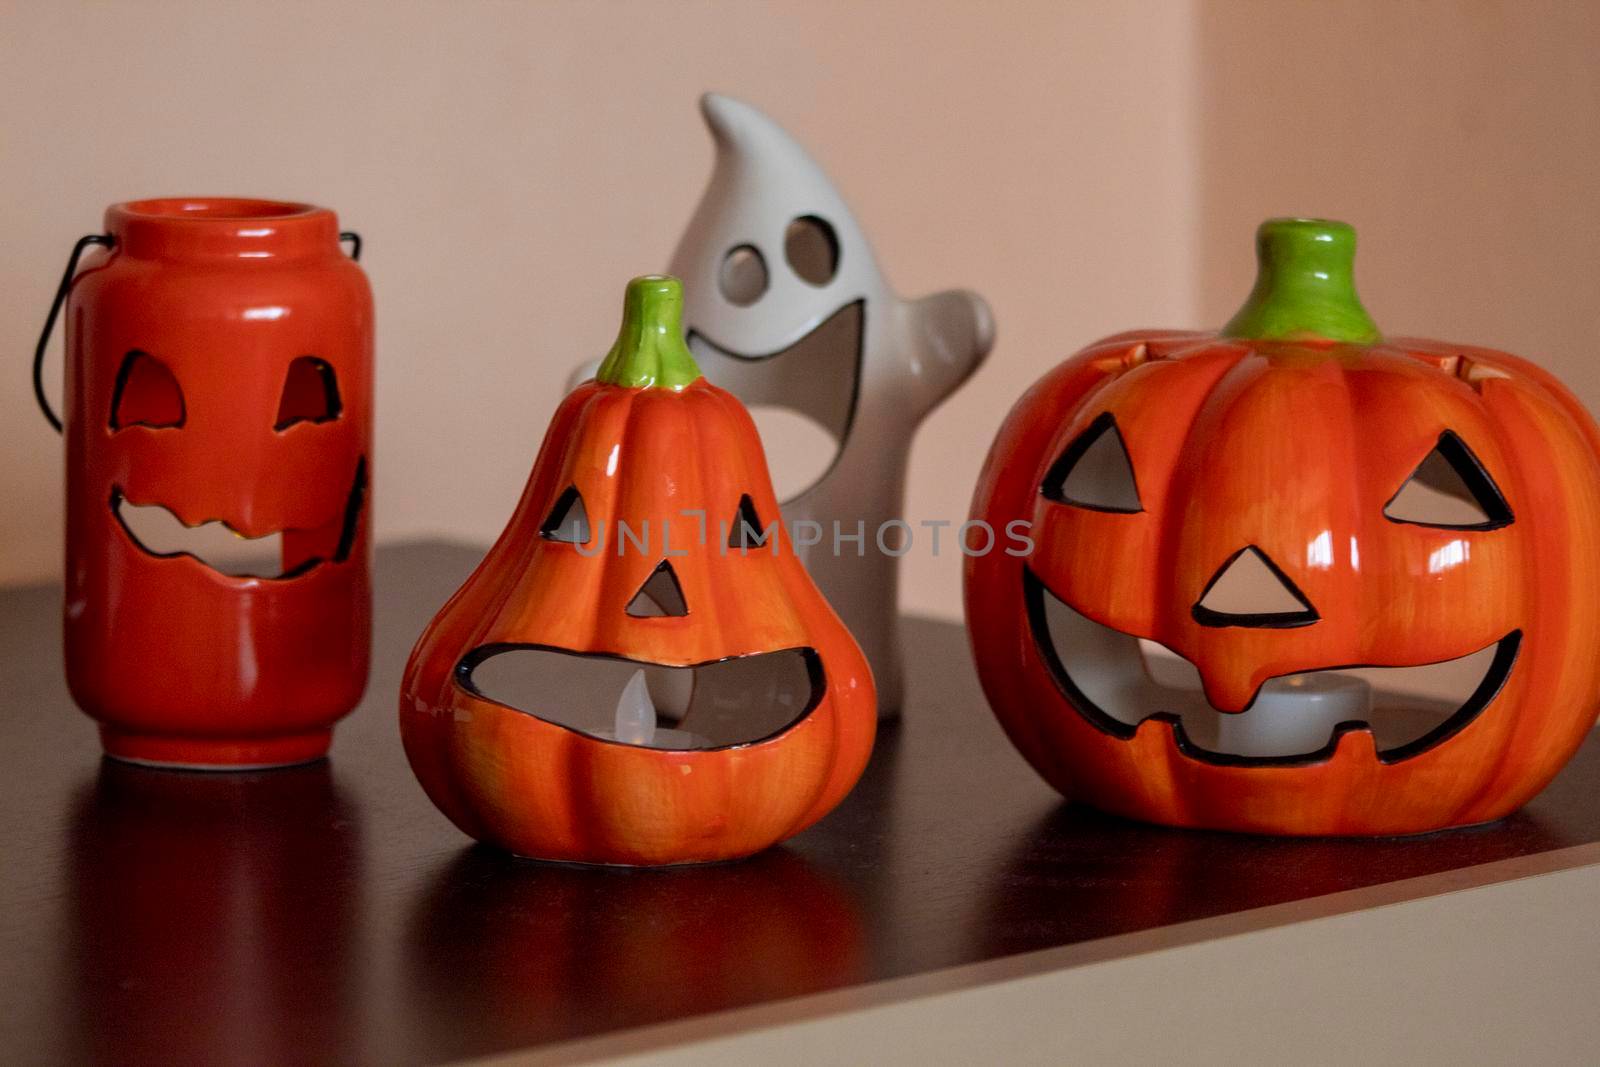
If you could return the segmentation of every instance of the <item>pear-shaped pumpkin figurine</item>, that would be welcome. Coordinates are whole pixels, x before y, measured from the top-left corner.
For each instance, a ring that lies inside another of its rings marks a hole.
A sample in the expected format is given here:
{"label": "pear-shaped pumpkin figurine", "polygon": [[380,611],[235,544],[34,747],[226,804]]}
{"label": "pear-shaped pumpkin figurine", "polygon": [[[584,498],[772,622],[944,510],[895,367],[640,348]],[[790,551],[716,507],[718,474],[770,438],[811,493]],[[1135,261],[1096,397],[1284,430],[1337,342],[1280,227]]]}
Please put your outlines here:
{"label": "pear-shaped pumpkin figurine", "polygon": [[523,856],[573,862],[649,865],[721,860],[748,855],[790,837],[828,813],[854,785],[871,753],[876,719],[874,683],[862,652],[817,589],[788,543],[753,420],[734,396],[704,381],[682,339],[682,287],[675,278],[651,276],[629,283],[620,335],[594,380],[576,387],[556,412],[516,512],[483,563],[422,634],[407,666],[400,701],[401,734],[413,769],[433,802],[465,833]]}

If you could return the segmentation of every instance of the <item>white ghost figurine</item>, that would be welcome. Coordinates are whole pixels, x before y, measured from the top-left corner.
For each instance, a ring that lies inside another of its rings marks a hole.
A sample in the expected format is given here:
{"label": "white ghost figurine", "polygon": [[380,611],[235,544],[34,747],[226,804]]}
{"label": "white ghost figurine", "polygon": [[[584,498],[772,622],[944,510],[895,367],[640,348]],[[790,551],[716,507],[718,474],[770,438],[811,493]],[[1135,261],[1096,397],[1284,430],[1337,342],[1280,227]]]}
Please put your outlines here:
{"label": "white ghost figurine", "polygon": [[[863,231],[827,176],[794,139],[755,107],[725,96],[707,93],[700,105],[715,142],[716,162],[710,182],[669,266],[685,282],[685,323],[691,349],[706,377],[750,404],[787,407],[813,418],[834,435],[839,451],[821,478],[782,505],[784,522],[792,531],[812,522],[822,529],[819,543],[797,546],[810,573],[863,648],[875,674],[881,710],[893,715],[902,703],[902,667],[897,631],[898,557],[880,547],[902,555],[906,529],[887,525],[903,515],[908,450],[918,423],[973,372],[993,346],[994,328],[990,309],[978,295],[961,289],[903,301],[883,278]],[[834,543],[835,525],[846,538],[864,529],[864,541]]]}

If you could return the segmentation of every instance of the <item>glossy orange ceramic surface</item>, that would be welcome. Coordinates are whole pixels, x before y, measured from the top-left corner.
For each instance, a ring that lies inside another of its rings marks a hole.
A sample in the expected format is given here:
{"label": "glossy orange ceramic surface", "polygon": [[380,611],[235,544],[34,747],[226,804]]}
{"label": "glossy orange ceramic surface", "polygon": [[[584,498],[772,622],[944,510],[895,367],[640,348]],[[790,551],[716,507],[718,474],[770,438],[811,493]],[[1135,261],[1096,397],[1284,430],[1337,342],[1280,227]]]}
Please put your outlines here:
{"label": "glossy orange ceramic surface", "polygon": [[[368,552],[373,326],[371,296],[364,274],[341,250],[334,213],[306,205],[251,200],[177,199],[118,204],[106,212],[112,248],[88,263],[73,282],[66,309],[67,571],[65,633],[68,682],[77,704],[100,722],[106,751],[126,759],[186,766],[225,767],[275,765],[313,759],[327,751],[333,722],[354,707],[367,681],[370,627]],[[123,508],[160,506],[185,528],[217,520],[245,539],[281,534],[282,565],[263,577],[233,577],[186,553],[159,554],[143,546],[121,517]]]}
{"label": "glossy orange ceramic surface", "polygon": [[[555,860],[642,865],[717,860],[748,855],[795,834],[830,811],[852,787],[868,759],[875,731],[875,692],[864,656],[797,560],[780,526],[773,526],[768,544],[746,552],[726,547],[726,526],[748,494],[758,514],[775,520],[779,512],[754,424],[736,398],[699,377],[685,351],[671,353],[631,385],[589,381],[568,396],[555,414],[516,512],[480,567],[422,634],[407,667],[400,700],[401,731],[412,767],[432,800],[462,831],[521,855]],[[699,750],[654,748],[599,738],[486,698],[465,684],[473,651],[504,646],[532,647],[678,667],[792,649],[812,649],[821,667],[820,697],[803,717],[777,734],[749,743]],[[641,619],[626,610],[638,591],[665,561],[674,569],[687,613]],[[553,539],[540,531],[570,486],[582,494],[590,531],[583,544]],[[681,350],[680,298],[667,293],[671,325],[661,332]],[[655,532],[647,550],[619,538],[619,523]]]}
{"label": "glossy orange ceramic surface", "polygon": [[[1171,825],[1289,834],[1400,834],[1482,822],[1505,816],[1539,792],[1575,752],[1600,708],[1600,456],[1600,433],[1575,399],[1547,374],[1513,355],[1421,339],[1349,343],[1314,337],[1256,341],[1202,333],[1151,331],[1122,334],[1090,346],[1040,380],[1014,407],[991,451],[976,493],[973,515],[1000,529],[1014,519],[1030,520],[1036,547],[1029,558],[992,553],[966,561],[966,604],[971,637],[986,693],[1007,734],[1039,772],[1065,794],[1107,811]],[[1268,678],[1347,667],[1431,665],[1497,645],[1504,677],[1479,693],[1483,706],[1411,751],[1381,755],[1368,729],[1339,728],[1323,752],[1283,761],[1233,760],[1196,753],[1172,717],[1153,717],[1125,730],[1107,729],[1054,664],[1039,631],[1040,598],[1049,595],[1109,630],[1163,644],[1193,664],[1217,713],[1245,713]],[[1465,443],[1504,498],[1510,514],[1472,529],[1393,521],[1385,507],[1447,432]],[[1316,618],[1287,625],[1207,622],[1196,609],[1218,569],[1247,546],[1266,554],[1313,608]],[[1113,417],[1137,483],[1138,509],[1102,510],[1052,498],[1040,489],[1058,458],[1092,423]]]}

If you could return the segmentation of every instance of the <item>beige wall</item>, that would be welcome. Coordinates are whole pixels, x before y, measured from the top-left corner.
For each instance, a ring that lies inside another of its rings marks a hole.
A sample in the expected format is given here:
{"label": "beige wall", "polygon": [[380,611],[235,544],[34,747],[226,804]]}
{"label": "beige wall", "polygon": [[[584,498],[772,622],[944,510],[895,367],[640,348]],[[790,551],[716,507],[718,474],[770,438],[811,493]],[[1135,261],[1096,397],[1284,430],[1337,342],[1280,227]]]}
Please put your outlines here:
{"label": "beige wall", "polygon": [[1358,278],[1364,302],[1383,331],[1499,346],[1537,360],[1562,376],[1594,411],[1600,404],[1600,212],[1600,5],[1556,0],[1441,2],[1280,3],[1273,0],[1203,0],[1197,21],[1202,213],[1197,217],[1201,320],[1222,322],[1250,286],[1249,229],[1264,215],[1315,213],[1348,220],[1361,232]]}
{"label": "beige wall", "polygon": [[[850,198],[894,284],[907,294],[967,284],[991,299],[1003,338],[989,368],[925,427],[913,461],[911,517],[964,517],[982,453],[1004,410],[1025,384],[1087,337],[1132,322],[1186,321],[1191,305],[1190,28],[1187,3],[524,3],[242,5],[221,16],[209,5],[8,4],[0,37],[0,113],[3,117],[0,347],[10,354],[0,393],[0,424],[8,427],[0,490],[0,580],[57,572],[61,473],[58,442],[31,407],[25,362],[67,249],[111,200],[171,193],[238,192],[325,202],[364,234],[379,313],[378,535],[389,538],[438,532],[486,542],[509,514],[570,366],[602,353],[614,331],[621,284],[633,274],[662,268],[708,176],[712,153],[694,101],[708,87],[743,96],[769,111],[810,145]],[[918,609],[958,612],[959,559],[908,558],[907,602]]]}
{"label": "beige wall", "polygon": [[[746,97],[792,128],[831,171],[872,236],[891,280],[908,295],[960,284],[983,291],[995,309],[1001,340],[986,369],[927,424],[915,447],[908,518],[962,518],[987,441],[1013,399],[1046,368],[1092,337],[1131,326],[1216,324],[1248,288],[1250,229],[1266,213],[1346,216],[1363,230],[1362,289],[1382,327],[1504,344],[1546,361],[1600,408],[1600,376],[1583,340],[1600,334],[1600,302],[1589,296],[1600,250],[1590,199],[1600,137],[1596,20],[1587,5],[1172,2],[1122,3],[647,3],[144,5],[0,3],[0,343],[8,378],[0,384],[0,582],[59,571],[61,451],[28,396],[26,363],[65,251],[112,200],[169,193],[245,193],[325,202],[369,239],[365,261],[379,299],[379,537],[445,534],[486,542],[512,507],[570,365],[603,351],[614,327],[619,286],[631,274],[662,267],[706,179],[712,157],[693,101],[707,87]],[[907,560],[906,606],[951,615],[959,611],[959,559],[928,557],[925,544]]]}

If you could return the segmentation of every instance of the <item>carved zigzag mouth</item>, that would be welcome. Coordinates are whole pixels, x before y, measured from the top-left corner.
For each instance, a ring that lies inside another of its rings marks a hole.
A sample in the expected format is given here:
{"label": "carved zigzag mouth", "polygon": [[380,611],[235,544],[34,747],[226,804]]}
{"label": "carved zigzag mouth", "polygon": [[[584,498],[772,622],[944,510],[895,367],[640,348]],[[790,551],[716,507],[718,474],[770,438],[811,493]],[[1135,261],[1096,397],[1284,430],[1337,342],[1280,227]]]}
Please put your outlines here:
{"label": "carved zigzag mouth", "polygon": [[341,511],[315,527],[278,530],[252,537],[241,533],[219,518],[189,525],[160,503],[137,504],[129,500],[120,486],[112,487],[109,506],[118,524],[135,547],[157,559],[190,558],[229,578],[283,580],[303,576],[324,562],[344,562],[352,550],[367,491],[366,459],[359,460],[345,504]]}
{"label": "carved zigzag mouth", "polygon": [[[1024,569],[1024,594],[1035,643],[1067,701],[1093,726],[1121,740],[1131,739],[1141,723],[1149,718],[1168,723],[1184,756],[1204,762],[1226,765],[1305,765],[1329,760],[1345,732],[1370,731],[1381,762],[1393,763],[1412,758],[1449,740],[1474,720],[1501,691],[1515,664],[1523,634],[1517,629],[1488,647],[1448,661],[1404,667],[1339,667],[1269,678],[1243,713],[1222,713],[1207,701],[1194,666],[1179,656],[1148,661],[1137,637],[1093,621],[1052,593],[1030,569]],[[1457,695],[1446,701],[1410,695],[1423,690],[1439,690],[1446,681]],[[1460,687],[1460,678],[1476,679]],[[1367,678],[1377,687],[1369,692]]]}

